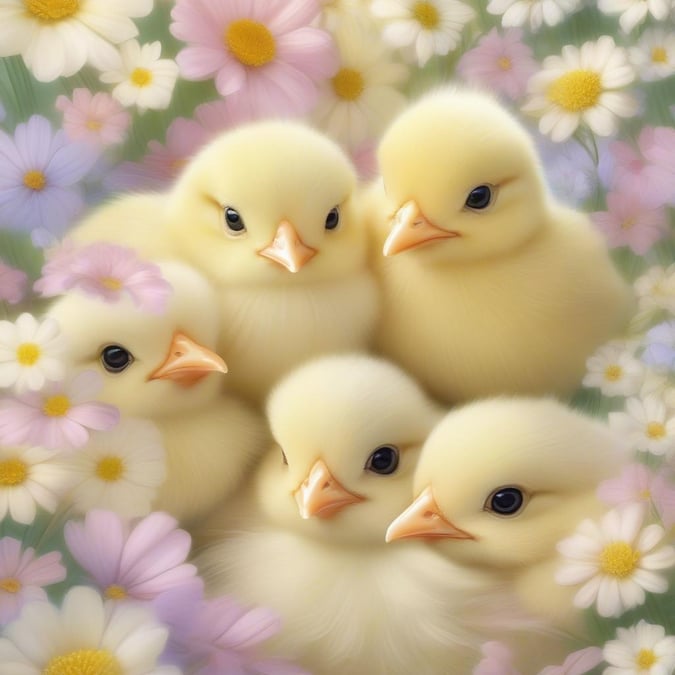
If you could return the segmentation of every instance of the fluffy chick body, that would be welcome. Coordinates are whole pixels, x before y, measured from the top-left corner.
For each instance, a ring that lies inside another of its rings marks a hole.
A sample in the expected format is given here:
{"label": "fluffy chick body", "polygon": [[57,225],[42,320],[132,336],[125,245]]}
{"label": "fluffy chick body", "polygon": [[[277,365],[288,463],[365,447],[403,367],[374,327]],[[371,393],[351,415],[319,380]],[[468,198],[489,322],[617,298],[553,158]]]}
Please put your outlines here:
{"label": "fluffy chick body", "polygon": [[[440,91],[428,95],[400,116],[384,135],[378,152],[382,179],[369,191],[370,213],[375,213],[373,261],[382,287],[383,307],[376,340],[379,350],[411,371],[432,393],[444,401],[457,402],[502,393],[568,395],[581,383],[587,357],[597,346],[623,330],[633,309],[631,292],[612,265],[605,246],[585,215],[556,203],[547,192],[531,138],[512,117],[487,95],[474,92]],[[488,186],[493,199],[484,209],[470,208],[465,203],[474,188]],[[385,214],[396,214],[393,227]]]}

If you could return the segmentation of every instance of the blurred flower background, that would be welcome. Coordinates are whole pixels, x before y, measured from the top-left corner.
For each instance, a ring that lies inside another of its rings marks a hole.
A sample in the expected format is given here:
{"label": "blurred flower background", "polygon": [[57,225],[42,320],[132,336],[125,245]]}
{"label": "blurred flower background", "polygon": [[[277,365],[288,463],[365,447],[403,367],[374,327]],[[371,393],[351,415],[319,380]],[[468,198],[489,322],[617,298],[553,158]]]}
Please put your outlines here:
{"label": "blurred flower background", "polygon": [[[54,248],[82,214],[119,190],[166,190],[193,154],[220,131],[269,115],[304,118],[343,145],[366,181],[377,174],[374,152],[381,132],[409,100],[437,85],[460,81],[489,89],[528,127],[537,142],[551,189],[560,200],[588,212],[637,295],[639,308],[627,337],[604,346],[588,360],[588,374],[573,404],[606,420],[632,443],[636,462],[598,490],[609,511],[602,523],[588,522],[561,545],[560,583],[584,585],[576,596],[580,607],[588,607],[588,646],[547,672],[671,673],[675,665],[675,551],[666,543],[675,519],[675,127],[675,2],[668,0],[241,0],[0,0],[0,319],[0,541],[0,627],[0,660],[59,674],[82,663],[121,664],[139,673],[201,672],[301,673],[286,663],[256,660],[255,647],[278,629],[277,619],[264,608],[240,608],[232,598],[205,600],[196,570],[186,562],[190,539],[171,518],[148,513],[153,496],[164,475],[162,448],[152,431],[97,401],[94,377],[68,378],[60,361],[59,327],[39,317],[47,298],[76,287],[109,303],[126,294],[147,311],[161,312],[169,290],[155,266],[139,260],[121,247]],[[514,673],[508,648],[488,642],[478,673]],[[38,649],[31,637],[38,625],[44,644]],[[73,502],[65,510],[58,500],[68,492]],[[125,603],[130,597],[142,602],[143,609]],[[120,642],[120,630],[137,638]],[[79,629],[83,643],[73,647]]]}

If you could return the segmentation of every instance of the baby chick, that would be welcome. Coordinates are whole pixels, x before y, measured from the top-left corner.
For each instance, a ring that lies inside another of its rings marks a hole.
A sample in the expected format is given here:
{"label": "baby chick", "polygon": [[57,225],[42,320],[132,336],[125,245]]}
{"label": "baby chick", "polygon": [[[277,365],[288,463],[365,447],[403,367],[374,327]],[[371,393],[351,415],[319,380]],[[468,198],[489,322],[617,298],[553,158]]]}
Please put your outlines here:
{"label": "baby chick", "polygon": [[202,516],[237,487],[250,463],[264,447],[267,440],[264,419],[232,395],[223,394],[220,377],[213,373],[227,373],[227,365],[214,350],[217,328],[212,308],[216,302],[213,291],[202,276],[182,263],[165,262],[160,265],[164,276],[174,288],[166,313],[158,316],[141,312],[127,299],[111,304],[72,292],[56,301],[47,312],[59,322],[68,340],[72,365],[77,369],[94,369],[102,375],[104,383],[99,399],[117,406],[123,414],[152,420],[161,431],[167,456],[167,479],[160,489],[154,508],[168,511],[185,523]]}
{"label": "baby chick", "polygon": [[371,189],[371,208],[379,214],[374,224],[377,247],[373,260],[382,285],[383,308],[376,339],[380,351],[413,373],[434,395],[449,403],[502,393],[568,395],[580,384],[588,354],[623,329],[633,309],[630,290],[613,267],[601,237],[594,231],[587,217],[555,202],[547,190],[532,140],[518,122],[488,95],[472,91],[440,90],[424,97],[397,118],[382,138],[378,153],[382,181]]}
{"label": "baby chick", "polygon": [[375,280],[366,265],[366,233],[359,217],[354,196],[356,181],[354,169],[339,147],[320,133],[294,121],[266,121],[246,125],[221,135],[208,145],[187,166],[172,191],[166,208],[168,235],[177,254],[204,273],[217,289],[220,318],[219,352],[226,354],[231,368],[230,383],[237,390],[259,403],[279,377],[306,359],[325,353],[365,348],[372,336],[378,304]]}
{"label": "baby chick", "polygon": [[455,615],[447,586],[455,568],[425,546],[413,542],[405,548],[384,545],[384,534],[389,521],[409,500],[412,476],[421,444],[441,413],[416,383],[394,365],[367,356],[346,355],[321,358],[300,367],[280,382],[270,396],[267,410],[275,445],[264,458],[239,509],[240,519],[234,524],[230,508],[208,522],[212,537],[220,527],[220,540],[208,547],[198,559],[211,593],[233,593],[243,601],[273,607],[283,618],[283,630],[272,646],[274,652],[297,660],[316,675],[345,672],[373,675],[446,674],[452,649],[469,641]]}

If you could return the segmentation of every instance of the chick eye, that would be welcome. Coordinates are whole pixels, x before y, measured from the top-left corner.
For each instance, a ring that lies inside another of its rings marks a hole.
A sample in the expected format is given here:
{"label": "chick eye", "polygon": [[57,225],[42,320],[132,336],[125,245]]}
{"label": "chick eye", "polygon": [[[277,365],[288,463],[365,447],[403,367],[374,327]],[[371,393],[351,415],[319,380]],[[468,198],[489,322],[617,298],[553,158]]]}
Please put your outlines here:
{"label": "chick eye", "polygon": [[329,212],[326,218],[325,225],[325,230],[333,230],[337,228],[339,223],[339,208],[334,206]]}
{"label": "chick eye", "polygon": [[471,209],[480,210],[484,209],[491,203],[492,197],[492,192],[490,187],[486,185],[481,185],[471,190],[465,202],[465,206]]}
{"label": "chick eye", "polygon": [[384,445],[375,449],[369,456],[365,466],[365,469],[377,474],[388,475],[395,472],[399,463],[399,452],[396,447],[388,445]]}
{"label": "chick eye", "polygon": [[224,213],[225,225],[230,234],[237,236],[247,231],[243,219],[237,210],[231,207],[224,207]]}
{"label": "chick eye", "polygon": [[101,363],[107,372],[114,373],[119,373],[123,371],[133,362],[134,358],[132,354],[122,346],[116,345],[108,345],[102,349],[100,356]]}
{"label": "chick eye", "polygon": [[487,499],[485,505],[485,509],[493,512],[499,515],[510,516],[514,515],[520,511],[524,503],[524,498],[523,493],[520,489],[515,487],[505,486],[497,489]]}

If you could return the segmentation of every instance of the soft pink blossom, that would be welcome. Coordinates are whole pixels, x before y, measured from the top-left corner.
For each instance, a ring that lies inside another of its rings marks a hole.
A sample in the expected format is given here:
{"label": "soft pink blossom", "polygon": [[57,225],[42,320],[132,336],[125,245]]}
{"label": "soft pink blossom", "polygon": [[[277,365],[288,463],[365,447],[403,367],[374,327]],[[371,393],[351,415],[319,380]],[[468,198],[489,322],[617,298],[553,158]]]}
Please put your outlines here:
{"label": "soft pink blossom", "polygon": [[11,304],[16,304],[22,300],[26,292],[27,280],[27,276],[25,272],[10,266],[0,260],[0,301],[5,301]]}
{"label": "soft pink blossom", "polygon": [[366,181],[373,179],[378,175],[378,167],[376,154],[377,144],[376,140],[371,139],[363,142],[354,148],[348,149],[352,161],[357,171],[359,178]]}
{"label": "soft pink blossom", "polygon": [[67,136],[72,140],[84,140],[98,147],[108,146],[122,143],[126,138],[128,129],[131,122],[131,115],[109,94],[105,92],[98,92],[94,94],[86,88],[75,88],[72,94],[72,100],[63,95],[57,97],[55,107],[63,113],[63,128]]}
{"label": "soft pink blossom", "polygon": [[512,650],[505,644],[495,641],[490,641],[484,643],[481,647],[481,653],[483,657],[473,671],[473,675],[521,675],[513,664],[513,660],[514,656]]}
{"label": "soft pink blossom", "polygon": [[47,600],[47,595],[42,587],[62,581],[66,578],[66,569],[61,563],[61,553],[54,551],[36,558],[34,548],[27,548],[23,550],[21,542],[11,537],[3,537],[0,541],[0,625],[4,625],[18,616],[24,604],[36,600],[43,601]]}
{"label": "soft pink blossom", "polygon": [[67,247],[60,253],[49,259],[42,269],[42,276],[33,287],[44,296],[52,296],[62,294],[72,289],[77,289],[111,303],[119,301],[124,293],[128,294],[140,309],[159,315],[165,311],[167,302],[172,292],[172,286],[163,278],[160,268],[155,264],[142,260],[132,248],[101,242],[97,242],[78,248]]}
{"label": "soft pink blossom", "polygon": [[102,431],[110,429],[118,423],[120,416],[118,409],[111,405],[94,401],[95,397],[102,385],[101,377],[95,371],[84,371],[68,381],[48,384],[38,392],[27,392],[18,396],[0,399],[0,442],[10,445],[30,444],[46,448],[63,450],[82,447],[89,439],[89,429]]}
{"label": "soft pink blossom", "polygon": [[574,652],[568,655],[563,664],[559,666],[549,666],[540,671],[539,675],[584,675],[592,670],[603,661],[603,653],[601,647],[592,646]]}
{"label": "soft pink blossom", "polygon": [[[336,74],[339,65],[337,51],[330,34],[314,26],[322,10],[317,0],[292,0],[265,2],[253,0],[177,0],[171,14],[173,20],[170,29],[174,36],[188,44],[176,57],[183,76],[188,79],[202,80],[214,77],[217,90],[235,109],[249,119],[270,115],[301,115],[310,111],[318,100],[317,84]],[[242,46],[249,51],[248,55],[228,37],[239,39]],[[246,26],[254,31],[248,38],[243,30]],[[261,53],[259,46],[262,42],[265,48]]]}
{"label": "soft pink blossom", "polygon": [[652,142],[642,151],[649,165],[644,170],[646,183],[648,187],[648,197],[655,203],[665,203],[675,206],[675,128],[667,127],[657,127],[652,130]]}
{"label": "soft pink blossom", "polygon": [[525,94],[528,80],[539,68],[533,56],[532,48],[522,42],[523,32],[518,29],[508,29],[501,34],[494,28],[480,39],[476,47],[465,52],[456,66],[458,74],[467,81],[504,95],[513,100],[519,99]]}

